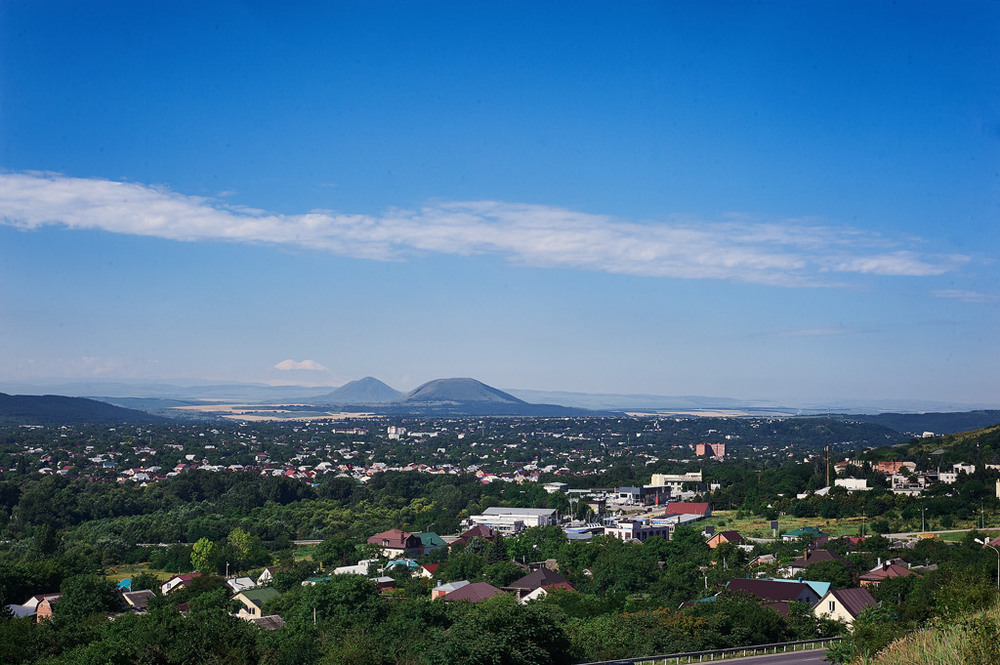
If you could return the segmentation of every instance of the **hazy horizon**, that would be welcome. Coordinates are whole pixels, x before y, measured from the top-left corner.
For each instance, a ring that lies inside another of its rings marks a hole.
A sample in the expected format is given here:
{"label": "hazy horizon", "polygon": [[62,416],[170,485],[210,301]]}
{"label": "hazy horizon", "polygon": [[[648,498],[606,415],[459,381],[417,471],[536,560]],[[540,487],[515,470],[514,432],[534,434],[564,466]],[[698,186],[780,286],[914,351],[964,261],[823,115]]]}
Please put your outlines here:
{"label": "hazy horizon", "polygon": [[701,4],[506,3],[493,6],[463,3],[269,7],[241,2],[148,4],[39,2],[0,5],[0,268],[0,378],[5,384],[102,380],[244,382],[338,386],[371,375],[404,392],[434,378],[457,376],[528,390],[610,394],[700,395],[781,402],[908,400],[912,402],[1000,405],[1000,229],[1000,71],[993,65],[1000,10],[996,3]]}

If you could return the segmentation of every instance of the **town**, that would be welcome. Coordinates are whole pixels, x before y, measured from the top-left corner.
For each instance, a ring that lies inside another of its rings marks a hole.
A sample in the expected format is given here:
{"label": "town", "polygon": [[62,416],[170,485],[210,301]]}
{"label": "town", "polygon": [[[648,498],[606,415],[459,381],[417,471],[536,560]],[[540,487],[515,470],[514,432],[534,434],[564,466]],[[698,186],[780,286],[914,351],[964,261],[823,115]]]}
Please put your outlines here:
{"label": "town", "polygon": [[[21,654],[5,662],[77,658],[83,648],[103,649],[124,626],[175,624],[210,654],[232,654],[196,627],[210,624],[239,644],[251,662],[280,662],[294,642],[299,662],[446,662],[474,658],[462,636],[489,624],[490,639],[535,653],[515,662],[586,662],[809,640],[846,660],[877,648],[936,617],[992,598],[997,584],[989,556],[1000,535],[1000,429],[941,437],[924,431],[909,438],[858,422],[821,419],[620,417],[567,419],[497,418],[390,419],[325,422],[14,426],[3,429],[0,453],[0,520],[3,526],[2,600],[10,615],[0,626]],[[85,619],[90,631],[82,646],[43,637],[41,626],[61,632]],[[154,638],[141,649],[166,648]],[[547,626],[544,637],[528,625]]]}

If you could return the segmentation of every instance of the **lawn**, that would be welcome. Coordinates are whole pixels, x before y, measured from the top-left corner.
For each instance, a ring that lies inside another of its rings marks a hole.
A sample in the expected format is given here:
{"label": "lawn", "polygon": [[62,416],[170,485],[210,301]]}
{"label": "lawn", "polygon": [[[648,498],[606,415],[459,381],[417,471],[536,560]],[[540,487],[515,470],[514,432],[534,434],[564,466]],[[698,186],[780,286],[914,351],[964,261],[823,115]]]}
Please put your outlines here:
{"label": "lawn", "polygon": [[164,581],[174,576],[174,573],[170,573],[150,568],[148,563],[140,563],[136,564],[122,564],[108,567],[105,576],[108,579],[118,582],[124,578],[133,578],[142,573],[148,573],[155,576],[158,579]]}

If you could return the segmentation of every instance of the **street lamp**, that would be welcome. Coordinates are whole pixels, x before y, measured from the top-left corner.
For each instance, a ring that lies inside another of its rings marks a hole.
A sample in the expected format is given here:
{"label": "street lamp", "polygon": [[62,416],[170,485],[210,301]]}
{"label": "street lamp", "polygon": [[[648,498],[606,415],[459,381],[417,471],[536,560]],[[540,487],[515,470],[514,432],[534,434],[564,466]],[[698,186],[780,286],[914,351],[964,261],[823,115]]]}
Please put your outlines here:
{"label": "street lamp", "polygon": [[997,568],[998,572],[997,583],[997,589],[1000,593],[1000,550],[993,546],[984,538],[983,539],[975,538],[974,541],[986,547],[993,549],[997,553],[998,557],[998,561]]}

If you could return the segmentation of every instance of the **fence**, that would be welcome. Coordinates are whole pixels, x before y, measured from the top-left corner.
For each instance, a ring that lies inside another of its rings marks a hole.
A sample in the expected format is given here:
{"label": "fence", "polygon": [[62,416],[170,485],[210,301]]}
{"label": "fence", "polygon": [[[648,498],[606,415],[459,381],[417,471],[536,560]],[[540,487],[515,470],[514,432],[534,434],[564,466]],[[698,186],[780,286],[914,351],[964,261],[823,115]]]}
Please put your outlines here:
{"label": "fence", "polygon": [[841,641],[841,636],[821,639],[748,646],[673,654],[611,660],[589,663],[585,665],[666,665],[708,662],[730,658],[776,653],[783,653],[789,651],[802,651],[822,648],[834,642]]}

